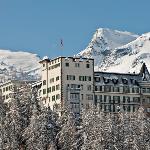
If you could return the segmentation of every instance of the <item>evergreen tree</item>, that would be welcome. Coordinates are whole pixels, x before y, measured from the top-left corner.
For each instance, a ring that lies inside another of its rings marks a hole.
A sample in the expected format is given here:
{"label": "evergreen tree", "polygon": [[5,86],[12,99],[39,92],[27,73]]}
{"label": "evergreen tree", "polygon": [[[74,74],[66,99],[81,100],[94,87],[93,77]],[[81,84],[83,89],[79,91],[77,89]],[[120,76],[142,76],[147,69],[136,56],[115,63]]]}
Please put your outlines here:
{"label": "evergreen tree", "polygon": [[38,111],[36,107],[33,110],[33,114],[32,114],[29,126],[25,129],[25,131],[23,135],[25,139],[26,143],[26,149],[29,150],[47,150],[51,148],[52,146],[55,147],[55,140],[57,129],[57,127],[55,123],[55,120],[52,119],[54,119],[52,113],[50,109],[44,109],[44,108],[40,111]]}
{"label": "evergreen tree", "polygon": [[78,141],[79,136],[77,130],[76,122],[75,119],[74,114],[69,111],[69,108],[68,110],[67,108],[62,111],[62,115],[59,120],[60,131],[59,132],[57,135],[57,139],[56,137],[57,143],[57,149],[66,150],[78,150],[79,148]]}

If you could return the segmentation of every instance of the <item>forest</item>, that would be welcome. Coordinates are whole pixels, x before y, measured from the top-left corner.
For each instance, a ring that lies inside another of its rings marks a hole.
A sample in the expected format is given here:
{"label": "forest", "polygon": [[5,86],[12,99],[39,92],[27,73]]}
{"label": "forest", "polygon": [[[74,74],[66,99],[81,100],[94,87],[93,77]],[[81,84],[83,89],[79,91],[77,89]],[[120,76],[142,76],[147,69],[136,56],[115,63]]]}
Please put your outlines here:
{"label": "forest", "polygon": [[25,85],[24,88],[15,90],[11,96],[11,102],[8,104],[5,103],[1,97],[0,102],[0,150],[150,150],[150,118],[145,115],[143,107],[140,107],[137,111],[133,113],[129,112],[123,112],[120,110],[117,114],[111,113],[105,113],[100,110],[98,106],[97,107],[93,106],[88,109],[82,109],[81,111],[80,118],[75,118],[73,113],[70,111],[69,106],[62,108],[61,113],[62,115],[59,117],[57,113],[52,111],[50,108],[46,108],[41,105],[39,105],[39,101],[37,97],[37,92],[27,85]]}

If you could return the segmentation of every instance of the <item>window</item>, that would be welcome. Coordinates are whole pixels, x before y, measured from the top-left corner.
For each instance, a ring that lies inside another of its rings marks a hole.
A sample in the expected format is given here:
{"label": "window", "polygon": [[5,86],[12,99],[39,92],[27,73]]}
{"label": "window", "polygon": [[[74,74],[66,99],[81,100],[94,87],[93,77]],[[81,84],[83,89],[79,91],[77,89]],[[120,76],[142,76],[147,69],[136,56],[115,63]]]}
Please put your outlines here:
{"label": "window", "polygon": [[49,70],[54,69],[60,67],[60,63],[53,65],[49,67]]}
{"label": "window", "polygon": [[56,79],[57,82],[59,80],[59,76],[57,76]]}
{"label": "window", "polygon": [[54,78],[51,78],[50,81],[50,83],[53,83],[54,82]]}
{"label": "window", "polygon": [[111,109],[111,105],[104,105],[104,111],[109,111],[110,113]]}
{"label": "window", "polygon": [[90,64],[86,64],[86,68],[90,68]]}
{"label": "window", "polygon": [[67,80],[75,80],[75,76],[73,75],[67,75]]}
{"label": "window", "polygon": [[146,88],[143,88],[142,91],[142,93],[146,93]]}
{"label": "window", "polygon": [[133,102],[138,103],[140,103],[140,98],[138,97],[133,97]]}
{"label": "window", "polygon": [[120,92],[120,91],[119,87],[113,87],[113,92]]}
{"label": "window", "polygon": [[56,96],[56,100],[60,99],[60,94],[57,94]]}
{"label": "window", "polygon": [[2,99],[5,100],[5,96],[6,95],[2,96]]}
{"label": "window", "polygon": [[55,91],[55,86],[52,86],[52,92]]}
{"label": "window", "polygon": [[47,90],[47,93],[50,93],[51,92],[51,88],[50,86]]}
{"label": "window", "polygon": [[69,67],[69,63],[65,63],[65,66],[68,67]]}
{"label": "window", "polygon": [[83,76],[79,76],[79,81],[84,81],[84,77]]}
{"label": "window", "polygon": [[70,95],[70,99],[73,100],[79,100],[80,98],[79,94],[77,93],[71,93]]}
{"label": "window", "polygon": [[45,64],[43,64],[43,67],[45,67]]}
{"label": "window", "polygon": [[130,97],[126,96],[123,96],[123,103],[130,103]]}
{"label": "window", "polygon": [[43,89],[43,94],[46,94],[46,89]]}
{"label": "window", "polygon": [[56,85],[56,90],[59,90],[60,89],[60,85],[58,85],[60,84]]}
{"label": "window", "polygon": [[8,87],[6,87],[6,91],[8,91]]}
{"label": "window", "polygon": [[114,103],[116,104],[120,103],[120,96],[113,96]]}
{"label": "window", "polygon": [[52,96],[52,101],[55,101],[55,95]]}
{"label": "window", "polygon": [[150,88],[143,88],[142,91],[142,93],[150,93]]}
{"label": "window", "polygon": [[91,94],[86,94],[86,99],[89,100],[93,100],[93,95]]}
{"label": "window", "polygon": [[111,92],[111,86],[107,85],[105,86],[104,87],[104,91],[107,92]]}
{"label": "window", "polygon": [[130,88],[128,86],[124,86],[126,87],[123,87],[123,92],[126,93],[130,93]]}
{"label": "window", "polygon": [[10,98],[9,97],[9,95],[6,95],[6,99]]}
{"label": "window", "polygon": [[95,99],[96,103],[98,102],[102,102],[102,95],[95,95]]}
{"label": "window", "polygon": [[46,80],[43,80],[43,85],[46,85]]}
{"label": "window", "polygon": [[89,76],[88,79],[88,81],[91,81],[91,76]]}
{"label": "window", "polygon": [[75,63],[75,67],[80,67],[80,64],[79,63]]}
{"label": "window", "polygon": [[79,81],[91,81],[91,76],[79,76]]}
{"label": "window", "polygon": [[108,102],[107,103],[111,100],[111,96],[108,95],[104,95],[104,102]]}
{"label": "window", "polygon": [[150,88],[147,88],[147,93],[150,93]]}
{"label": "window", "polygon": [[5,88],[3,88],[3,92],[5,92]]}
{"label": "window", "polygon": [[80,89],[80,85],[78,84],[71,84],[71,89]]}
{"label": "window", "polygon": [[91,91],[91,85],[87,85],[87,90],[90,91]]}
{"label": "window", "polygon": [[139,88],[132,88],[132,93],[139,93]]}

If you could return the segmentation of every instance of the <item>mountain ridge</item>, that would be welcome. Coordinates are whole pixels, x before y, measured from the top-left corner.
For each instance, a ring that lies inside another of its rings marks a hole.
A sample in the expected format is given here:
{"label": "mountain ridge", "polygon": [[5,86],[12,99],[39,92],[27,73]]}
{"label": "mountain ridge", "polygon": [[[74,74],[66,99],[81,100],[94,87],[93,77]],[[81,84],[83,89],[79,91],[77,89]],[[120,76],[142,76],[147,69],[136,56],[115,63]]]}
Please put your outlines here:
{"label": "mountain ridge", "polygon": [[[140,36],[126,31],[122,31],[114,30],[106,28],[99,28],[95,33],[91,41],[88,46],[84,50],[77,54],[77,56],[80,56],[90,58],[94,58],[95,62],[95,71],[116,72],[124,73],[135,72],[139,72],[141,66],[144,61],[148,67],[148,68],[150,72],[150,63],[148,60],[150,55],[150,51],[146,50],[150,48],[149,42],[147,41],[150,41],[150,31],[149,33],[145,33],[141,35]],[[98,38],[103,37],[100,39],[105,39],[105,40],[101,40],[98,44],[100,45],[96,45],[97,41],[96,34],[99,34]],[[103,45],[105,45],[106,40],[108,40],[106,45],[104,48]],[[109,32],[106,34],[102,34],[105,32]],[[116,45],[116,41],[119,41],[117,44]],[[98,52],[100,53],[94,53],[96,52],[94,51]],[[117,36],[117,40],[116,39]]]}

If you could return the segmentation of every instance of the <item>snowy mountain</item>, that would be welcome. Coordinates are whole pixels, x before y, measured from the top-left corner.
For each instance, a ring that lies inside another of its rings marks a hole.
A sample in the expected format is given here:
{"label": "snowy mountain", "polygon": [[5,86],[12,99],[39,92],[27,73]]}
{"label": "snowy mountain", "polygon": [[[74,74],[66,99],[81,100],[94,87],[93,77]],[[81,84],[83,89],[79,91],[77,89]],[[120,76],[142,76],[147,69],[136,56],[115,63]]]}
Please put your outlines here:
{"label": "snowy mountain", "polygon": [[40,58],[35,54],[30,53],[26,52],[19,51],[17,52],[13,52],[9,50],[0,50],[0,82],[3,82],[9,79],[29,79],[33,80],[39,78],[40,78],[40,66],[39,64]]}
{"label": "snowy mountain", "polygon": [[138,35],[130,33],[125,31],[126,32],[116,30],[112,30],[107,28],[99,28],[94,35],[91,41],[85,50],[81,51],[77,56],[80,56],[90,58],[94,58],[95,62],[95,69],[98,69],[98,66],[103,62],[104,58],[110,55],[115,48],[122,46],[134,40],[138,37]]}
{"label": "snowy mountain", "polygon": [[123,73],[129,72],[133,72],[138,73],[143,62],[145,62],[147,66],[149,71],[150,71],[150,33],[147,33],[142,35],[135,40],[123,46],[117,48],[113,50],[111,54],[105,58],[99,67],[99,70],[103,71],[114,72],[125,72]]}

